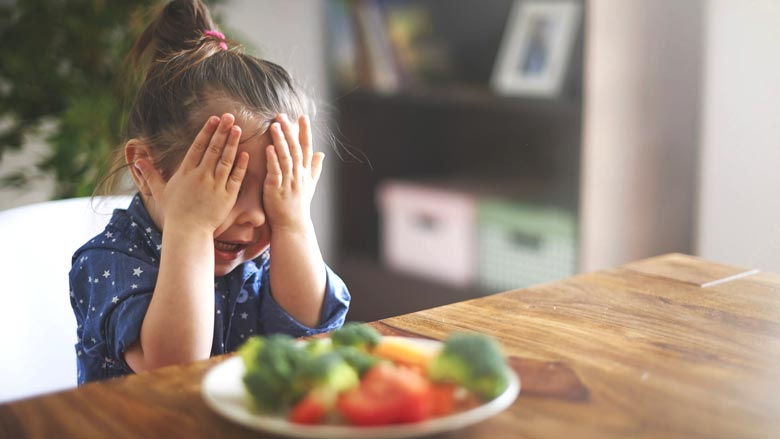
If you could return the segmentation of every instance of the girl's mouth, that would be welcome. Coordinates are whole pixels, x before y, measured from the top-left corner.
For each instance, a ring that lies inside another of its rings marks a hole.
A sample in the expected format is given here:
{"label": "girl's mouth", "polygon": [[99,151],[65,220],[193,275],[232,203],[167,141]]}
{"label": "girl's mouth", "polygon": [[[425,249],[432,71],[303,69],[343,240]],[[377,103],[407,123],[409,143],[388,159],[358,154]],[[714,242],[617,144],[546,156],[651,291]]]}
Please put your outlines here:
{"label": "girl's mouth", "polygon": [[243,253],[248,244],[240,243],[234,243],[215,240],[214,243],[215,252],[215,256],[217,260],[227,261],[231,261],[239,258]]}

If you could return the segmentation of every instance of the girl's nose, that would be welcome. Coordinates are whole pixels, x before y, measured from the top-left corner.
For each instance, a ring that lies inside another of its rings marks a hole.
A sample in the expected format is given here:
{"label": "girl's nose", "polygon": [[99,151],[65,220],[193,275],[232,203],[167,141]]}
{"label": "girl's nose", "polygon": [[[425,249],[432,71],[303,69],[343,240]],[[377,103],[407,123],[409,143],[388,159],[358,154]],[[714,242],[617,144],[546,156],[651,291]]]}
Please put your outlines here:
{"label": "girl's nose", "polygon": [[240,225],[248,225],[254,228],[260,227],[265,224],[266,220],[265,214],[261,202],[260,194],[247,194],[245,193],[240,195],[235,206],[238,210],[238,215],[235,222]]}

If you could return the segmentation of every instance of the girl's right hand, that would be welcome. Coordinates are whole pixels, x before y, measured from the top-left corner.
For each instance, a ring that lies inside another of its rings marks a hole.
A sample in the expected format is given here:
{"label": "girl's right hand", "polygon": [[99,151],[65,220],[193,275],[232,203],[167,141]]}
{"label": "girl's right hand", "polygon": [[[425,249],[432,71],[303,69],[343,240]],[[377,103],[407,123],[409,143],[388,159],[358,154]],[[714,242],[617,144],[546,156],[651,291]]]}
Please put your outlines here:
{"label": "girl's right hand", "polygon": [[241,134],[241,128],[234,125],[236,119],[230,114],[225,114],[220,118],[211,116],[196,137],[179,167],[167,182],[147,159],[140,159],[134,162],[147,184],[155,202],[163,211],[162,219],[163,223],[176,224],[178,229],[192,227],[201,230],[206,229],[213,233],[226,219],[234,205],[248,165],[249,153],[243,152],[237,155],[238,145]]}

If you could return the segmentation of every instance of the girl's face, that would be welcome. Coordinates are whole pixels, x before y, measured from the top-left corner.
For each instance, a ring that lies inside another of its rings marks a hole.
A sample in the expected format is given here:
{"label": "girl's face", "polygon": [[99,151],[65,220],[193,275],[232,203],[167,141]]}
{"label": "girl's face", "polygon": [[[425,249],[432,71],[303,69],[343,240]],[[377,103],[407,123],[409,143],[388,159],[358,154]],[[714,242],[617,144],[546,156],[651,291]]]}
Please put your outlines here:
{"label": "girl's face", "polygon": [[[214,232],[215,276],[224,276],[243,263],[257,258],[270,244],[270,230],[263,206],[262,192],[267,172],[265,153],[266,146],[272,143],[270,131],[260,132],[261,123],[258,119],[237,117],[235,124],[242,129],[238,152],[245,151],[249,154],[249,163],[235,204],[225,220]],[[165,201],[154,198],[145,193],[144,203],[157,228],[163,231],[165,206]],[[234,113],[226,106],[210,114]],[[135,159],[129,156],[128,163]]]}
{"label": "girl's face", "polygon": [[239,265],[258,257],[270,245],[270,230],[262,204],[262,192],[267,172],[265,154],[265,147],[272,143],[270,132],[259,133],[258,124],[254,121],[239,120],[235,123],[243,129],[238,151],[246,151],[249,155],[249,164],[236,203],[227,218],[214,232],[215,260],[215,276],[222,276],[229,273]]}

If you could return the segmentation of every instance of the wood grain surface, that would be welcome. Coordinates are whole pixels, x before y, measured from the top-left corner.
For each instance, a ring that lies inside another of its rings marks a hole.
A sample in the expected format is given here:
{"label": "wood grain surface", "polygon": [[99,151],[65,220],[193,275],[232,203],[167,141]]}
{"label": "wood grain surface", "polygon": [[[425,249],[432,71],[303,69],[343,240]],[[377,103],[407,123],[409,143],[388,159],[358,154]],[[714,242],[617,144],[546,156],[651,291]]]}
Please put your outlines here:
{"label": "wood grain surface", "polygon": [[[476,331],[496,337],[523,381],[521,395],[509,409],[479,424],[441,436],[449,438],[520,438],[524,437],[663,438],[761,438],[780,437],[780,274],[753,273],[701,287],[716,278],[723,279],[743,270],[676,254],[599,272],[583,274],[560,281],[435,308],[371,323],[383,333],[443,339],[455,331]],[[0,405],[0,437],[273,437],[229,423],[207,408],[200,395],[200,383],[205,372],[225,356],[198,363],[167,368],[58,393]]]}

